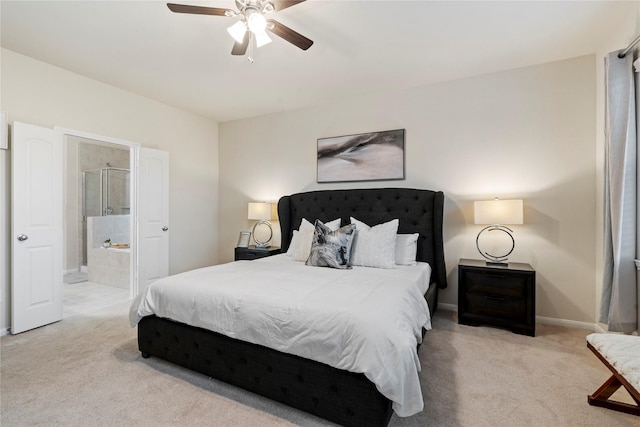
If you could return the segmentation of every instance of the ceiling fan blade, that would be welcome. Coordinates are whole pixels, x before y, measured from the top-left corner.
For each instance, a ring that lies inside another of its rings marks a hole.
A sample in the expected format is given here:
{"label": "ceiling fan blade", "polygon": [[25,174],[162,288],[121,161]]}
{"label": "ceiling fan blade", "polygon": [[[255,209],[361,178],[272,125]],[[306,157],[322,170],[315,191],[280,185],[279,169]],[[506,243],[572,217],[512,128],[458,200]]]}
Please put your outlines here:
{"label": "ceiling fan blade", "polygon": [[306,50],[313,45],[313,41],[284,25],[274,20],[268,20],[268,24],[267,29],[274,34],[291,43],[303,50]]}
{"label": "ceiling fan blade", "polygon": [[303,2],[306,0],[272,0],[271,3],[273,4],[275,12],[276,11],[282,10],[284,9],[295,5]]}
{"label": "ceiling fan blade", "polygon": [[233,46],[231,54],[234,55],[239,55],[241,56],[245,54],[249,44],[250,38],[250,31],[246,31],[242,43],[235,42],[234,46]]}
{"label": "ceiling fan blade", "polygon": [[206,15],[223,16],[227,16],[228,13],[236,13],[229,9],[218,8],[187,5],[170,3],[167,3],[168,8],[173,12],[177,13],[198,14]]}

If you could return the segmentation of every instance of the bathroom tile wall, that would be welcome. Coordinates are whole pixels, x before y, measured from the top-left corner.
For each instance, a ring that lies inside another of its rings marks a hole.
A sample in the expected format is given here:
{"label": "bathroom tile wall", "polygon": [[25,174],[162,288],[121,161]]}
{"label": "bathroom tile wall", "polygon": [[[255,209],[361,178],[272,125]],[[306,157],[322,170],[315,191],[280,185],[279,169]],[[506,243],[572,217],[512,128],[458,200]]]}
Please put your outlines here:
{"label": "bathroom tile wall", "polygon": [[97,248],[102,246],[106,239],[110,239],[112,244],[126,243],[130,243],[130,215],[108,215],[106,216],[88,217],[88,226],[87,230],[88,248]]}

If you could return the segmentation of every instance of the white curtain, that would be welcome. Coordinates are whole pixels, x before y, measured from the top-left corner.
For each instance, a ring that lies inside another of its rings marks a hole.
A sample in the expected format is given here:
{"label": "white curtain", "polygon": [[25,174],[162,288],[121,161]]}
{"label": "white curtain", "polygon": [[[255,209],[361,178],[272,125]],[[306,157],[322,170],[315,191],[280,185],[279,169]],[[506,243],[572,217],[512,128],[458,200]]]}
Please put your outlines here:
{"label": "white curtain", "polygon": [[636,238],[639,227],[637,215],[637,198],[636,193],[638,186],[637,168],[638,160],[636,121],[636,91],[634,82],[633,57],[631,53],[622,58],[618,58],[619,51],[609,53],[606,59],[605,187],[605,254],[603,291],[599,321],[607,324],[609,331],[630,333],[638,330],[638,294],[637,275],[634,261],[640,241]]}

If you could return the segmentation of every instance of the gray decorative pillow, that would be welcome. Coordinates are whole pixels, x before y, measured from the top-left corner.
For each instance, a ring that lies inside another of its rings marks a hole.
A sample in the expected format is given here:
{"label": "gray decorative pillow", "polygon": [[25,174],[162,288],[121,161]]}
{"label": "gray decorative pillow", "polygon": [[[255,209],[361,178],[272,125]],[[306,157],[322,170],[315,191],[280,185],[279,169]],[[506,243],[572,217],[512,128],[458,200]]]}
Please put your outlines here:
{"label": "gray decorative pillow", "polygon": [[311,266],[338,268],[339,269],[351,269],[351,246],[355,229],[355,224],[350,224],[333,231],[317,219],[315,225],[315,229],[310,254],[305,264]]}

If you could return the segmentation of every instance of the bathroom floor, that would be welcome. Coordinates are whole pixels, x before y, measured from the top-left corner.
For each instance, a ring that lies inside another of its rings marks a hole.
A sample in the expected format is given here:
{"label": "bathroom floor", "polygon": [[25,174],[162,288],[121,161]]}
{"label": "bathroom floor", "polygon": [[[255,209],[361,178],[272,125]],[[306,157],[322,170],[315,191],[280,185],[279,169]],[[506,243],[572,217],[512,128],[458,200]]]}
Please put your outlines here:
{"label": "bathroom floor", "polygon": [[72,284],[82,282],[86,282],[88,279],[88,273],[83,271],[78,271],[76,272],[68,273],[64,275],[64,280],[63,280],[65,284]]}
{"label": "bathroom floor", "polygon": [[82,282],[70,283],[65,279],[63,301],[63,317],[67,317],[77,315],[89,315],[101,309],[126,301],[130,300],[129,294],[129,290],[96,283],[87,281]]}

